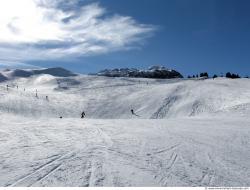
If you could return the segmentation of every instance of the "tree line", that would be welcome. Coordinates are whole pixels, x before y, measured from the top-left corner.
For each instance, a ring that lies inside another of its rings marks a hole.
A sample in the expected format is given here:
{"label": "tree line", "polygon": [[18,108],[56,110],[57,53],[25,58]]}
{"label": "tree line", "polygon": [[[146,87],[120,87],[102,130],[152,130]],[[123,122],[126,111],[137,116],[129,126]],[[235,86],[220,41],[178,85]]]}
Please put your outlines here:
{"label": "tree line", "polygon": [[[207,72],[202,72],[202,73],[194,75],[188,75],[187,79],[188,78],[210,78],[210,76],[209,75]],[[225,76],[226,78],[235,79],[240,78],[242,77],[238,74],[233,73],[229,72],[227,72]],[[212,79],[219,77],[217,74],[214,74],[211,78],[214,78]],[[222,75],[221,73],[220,77],[224,77],[223,73]],[[249,78],[247,75],[245,78]]]}

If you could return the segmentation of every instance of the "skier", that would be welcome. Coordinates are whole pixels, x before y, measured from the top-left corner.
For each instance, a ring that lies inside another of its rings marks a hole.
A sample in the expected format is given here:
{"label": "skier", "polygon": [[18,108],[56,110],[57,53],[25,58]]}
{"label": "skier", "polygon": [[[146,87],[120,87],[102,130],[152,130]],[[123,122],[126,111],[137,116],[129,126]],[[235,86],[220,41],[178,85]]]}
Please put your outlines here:
{"label": "skier", "polygon": [[141,117],[139,115],[135,114],[133,109],[131,109],[132,116],[133,115],[134,115],[138,117]]}
{"label": "skier", "polygon": [[46,100],[48,101],[48,96],[46,96]]}
{"label": "skier", "polygon": [[82,120],[85,116],[85,114],[84,110],[81,114],[81,115]]}
{"label": "skier", "polygon": [[132,108],[131,111],[132,115],[134,115],[134,110]]}

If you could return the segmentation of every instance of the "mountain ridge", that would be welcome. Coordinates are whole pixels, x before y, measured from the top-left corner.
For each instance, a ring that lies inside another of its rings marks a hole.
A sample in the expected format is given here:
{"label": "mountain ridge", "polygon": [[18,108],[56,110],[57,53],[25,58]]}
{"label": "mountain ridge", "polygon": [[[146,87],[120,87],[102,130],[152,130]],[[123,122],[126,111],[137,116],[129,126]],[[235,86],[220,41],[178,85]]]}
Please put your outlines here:
{"label": "mountain ridge", "polygon": [[179,78],[183,78],[183,75],[177,71],[172,69],[167,69],[166,67],[162,66],[152,66],[147,69],[143,70],[141,70],[134,68],[123,68],[117,69],[119,68],[113,69],[105,69],[95,74],[99,76],[116,77],[122,77],[141,78],[155,78],[164,79]]}

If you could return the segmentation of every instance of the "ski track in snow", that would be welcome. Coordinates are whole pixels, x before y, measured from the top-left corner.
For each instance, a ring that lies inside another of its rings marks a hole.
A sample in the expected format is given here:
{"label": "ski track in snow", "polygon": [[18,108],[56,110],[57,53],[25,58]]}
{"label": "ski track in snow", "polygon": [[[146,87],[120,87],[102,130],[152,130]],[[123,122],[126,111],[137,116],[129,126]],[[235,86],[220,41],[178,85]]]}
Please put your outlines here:
{"label": "ski track in snow", "polygon": [[[25,122],[20,117],[20,123],[16,121],[14,126],[17,130],[13,139],[6,139],[2,144],[1,152],[0,163],[1,170],[0,179],[1,186],[125,186],[249,186],[249,180],[250,170],[248,160],[250,154],[249,145],[235,144],[236,147],[225,145],[231,137],[231,131],[226,129],[231,127],[220,121],[203,120],[204,127],[213,125],[218,130],[217,125],[221,125],[219,129],[225,133],[210,132],[206,133],[200,129],[200,123],[193,119],[181,119],[176,124],[174,120],[115,120],[77,120],[70,126],[66,124],[72,119],[67,119],[66,123],[58,119],[49,119],[45,125],[40,121],[27,121],[29,126],[23,127]],[[43,138],[36,138],[34,134],[37,129],[42,136],[47,134],[49,142],[47,148],[36,150],[41,146]],[[20,141],[27,132],[30,136],[26,143],[30,146],[18,146]],[[240,135],[250,131],[248,127],[232,129]],[[7,134],[11,133],[13,129],[6,129]],[[238,120],[232,120],[232,125],[238,122]],[[225,140],[220,139],[226,136]],[[55,134],[50,136],[51,132]],[[17,149],[13,149],[16,145]]]}

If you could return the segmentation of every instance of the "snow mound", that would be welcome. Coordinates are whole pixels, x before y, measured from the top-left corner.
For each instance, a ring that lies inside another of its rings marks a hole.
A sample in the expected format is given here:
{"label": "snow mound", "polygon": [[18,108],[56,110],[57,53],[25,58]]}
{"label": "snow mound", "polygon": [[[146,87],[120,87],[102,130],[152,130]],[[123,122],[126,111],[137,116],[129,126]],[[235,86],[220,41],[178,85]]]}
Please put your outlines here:
{"label": "snow mound", "polygon": [[54,84],[56,81],[54,76],[46,74],[42,75],[39,76],[34,78],[33,84],[36,85],[41,85],[52,84],[50,83]]}

